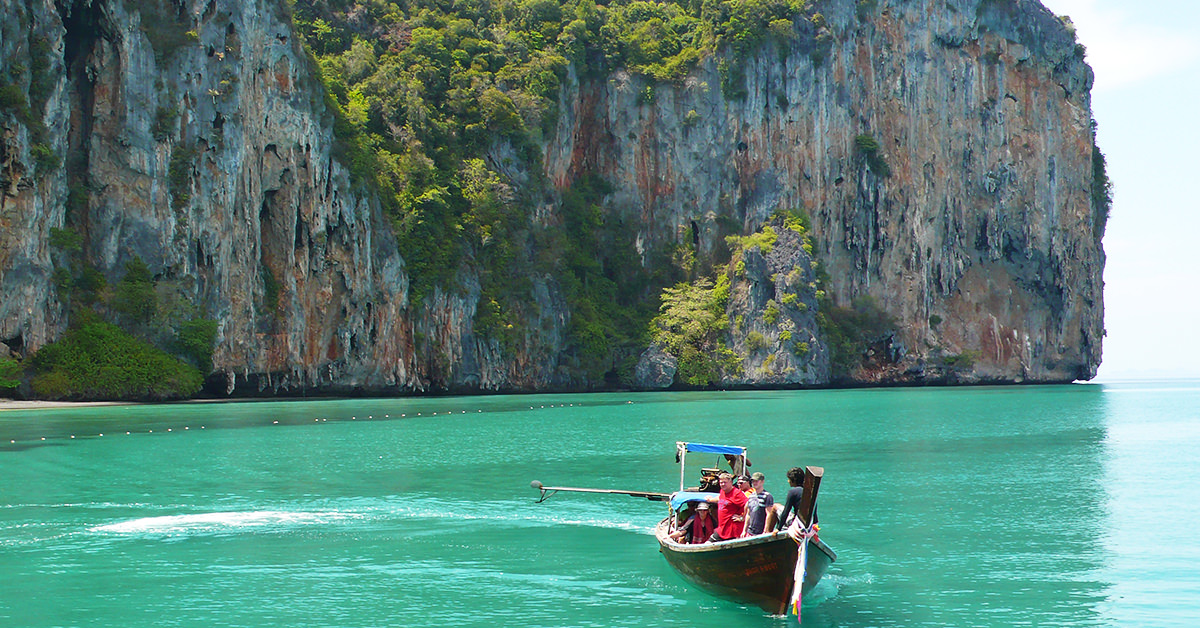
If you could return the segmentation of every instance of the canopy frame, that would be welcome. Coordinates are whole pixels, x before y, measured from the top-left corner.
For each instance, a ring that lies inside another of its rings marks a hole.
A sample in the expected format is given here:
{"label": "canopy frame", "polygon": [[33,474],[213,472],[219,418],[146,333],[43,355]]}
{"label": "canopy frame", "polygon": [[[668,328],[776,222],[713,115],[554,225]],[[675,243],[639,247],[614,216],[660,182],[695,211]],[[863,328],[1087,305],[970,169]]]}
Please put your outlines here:
{"label": "canopy frame", "polygon": [[744,473],[748,463],[746,456],[746,447],[678,441],[676,457],[680,464],[680,483],[679,490],[684,492],[686,485],[686,458],[688,452],[701,453],[714,453],[735,457],[736,463],[730,460],[733,471]]}

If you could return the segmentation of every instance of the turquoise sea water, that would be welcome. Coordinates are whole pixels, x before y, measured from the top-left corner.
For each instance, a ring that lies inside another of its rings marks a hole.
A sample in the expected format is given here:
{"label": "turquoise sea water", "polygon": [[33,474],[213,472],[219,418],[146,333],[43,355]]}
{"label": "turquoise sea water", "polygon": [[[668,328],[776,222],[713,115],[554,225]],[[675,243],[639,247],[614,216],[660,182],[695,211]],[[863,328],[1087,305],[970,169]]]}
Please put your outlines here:
{"label": "turquoise sea water", "polygon": [[826,467],[820,502],[822,537],[840,556],[803,610],[805,626],[1197,626],[1200,613],[1200,382],[1042,387],[574,395],[188,404],[0,412],[0,626],[689,626],[783,626],[795,623],[691,589],[661,558],[651,531],[666,506],[625,496],[561,494],[540,505],[528,483],[670,491],[680,483],[672,443],[685,440],[747,445],[771,492],[783,495],[785,469],[801,463]]}

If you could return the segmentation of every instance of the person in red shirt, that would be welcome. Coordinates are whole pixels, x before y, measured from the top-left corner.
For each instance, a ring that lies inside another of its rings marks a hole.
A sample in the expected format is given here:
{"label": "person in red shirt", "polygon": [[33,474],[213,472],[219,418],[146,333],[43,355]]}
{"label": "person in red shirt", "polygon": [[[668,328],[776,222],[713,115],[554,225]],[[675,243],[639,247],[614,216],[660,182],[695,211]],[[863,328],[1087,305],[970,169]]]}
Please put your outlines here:
{"label": "person in red shirt", "polygon": [[717,515],[717,527],[710,540],[714,542],[738,538],[742,531],[744,523],[744,512],[748,499],[744,492],[734,487],[731,473],[722,473],[719,478],[720,491],[718,500]]}

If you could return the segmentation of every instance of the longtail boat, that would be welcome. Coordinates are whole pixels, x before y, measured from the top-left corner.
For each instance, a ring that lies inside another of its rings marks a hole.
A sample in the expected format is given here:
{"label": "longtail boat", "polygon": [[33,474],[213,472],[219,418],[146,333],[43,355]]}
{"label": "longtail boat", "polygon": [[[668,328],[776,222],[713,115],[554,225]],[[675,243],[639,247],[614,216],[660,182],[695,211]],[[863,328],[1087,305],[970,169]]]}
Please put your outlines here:
{"label": "longtail boat", "polygon": [[[687,580],[710,593],[739,602],[757,606],[772,614],[782,615],[791,610],[798,613],[800,600],[817,584],[836,557],[836,553],[817,537],[816,515],[816,499],[823,474],[822,467],[806,467],[799,515],[782,530],[723,541],[693,544],[676,541],[672,536],[683,522],[684,510],[696,502],[717,503],[717,476],[724,471],[741,475],[749,464],[745,447],[679,442],[676,446],[676,457],[680,465],[680,489],[673,493],[545,486],[535,480],[531,485],[541,492],[539,504],[558,491],[629,495],[670,503],[669,515],[656,526],[655,533],[661,552],[671,566]],[[702,468],[700,483],[694,487],[685,487],[687,458],[687,454],[716,454],[721,457],[714,466]],[[782,514],[782,505],[775,504],[772,522]]]}

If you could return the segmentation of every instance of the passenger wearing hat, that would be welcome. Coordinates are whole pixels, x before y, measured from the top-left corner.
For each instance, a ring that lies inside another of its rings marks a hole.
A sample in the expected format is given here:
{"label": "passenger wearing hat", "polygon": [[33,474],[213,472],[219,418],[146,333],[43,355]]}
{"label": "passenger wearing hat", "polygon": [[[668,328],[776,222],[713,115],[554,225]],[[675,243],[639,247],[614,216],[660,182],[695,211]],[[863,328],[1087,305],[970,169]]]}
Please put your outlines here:
{"label": "passenger wearing hat", "polygon": [[773,514],[774,499],[772,495],[765,490],[765,475],[760,472],[754,472],[749,481],[754,492],[749,495],[747,505],[747,520],[743,536],[751,536],[761,534],[768,528],[769,515]]}
{"label": "passenger wearing hat", "polygon": [[709,504],[705,502],[699,502],[695,507],[693,514],[682,524],[676,532],[672,534],[672,538],[678,542],[689,544],[699,544],[707,541],[715,529],[716,523],[711,514]]}

